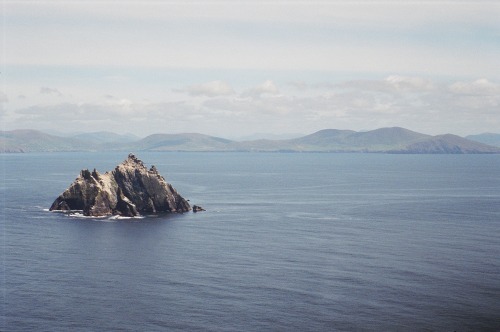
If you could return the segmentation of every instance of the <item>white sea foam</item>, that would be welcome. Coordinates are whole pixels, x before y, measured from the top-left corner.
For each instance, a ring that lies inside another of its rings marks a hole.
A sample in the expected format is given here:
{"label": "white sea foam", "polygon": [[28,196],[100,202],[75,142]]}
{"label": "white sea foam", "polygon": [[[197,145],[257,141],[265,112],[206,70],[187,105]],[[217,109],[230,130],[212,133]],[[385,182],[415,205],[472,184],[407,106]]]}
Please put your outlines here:
{"label": "white sea foam", "polygon": [[57,213],[66,214],[70,215],[76,213],[83,213],[83,210],[73,210],[69,211],[65,210],[54,210],[50,211],[50,209],[42,209],[45,211],[53,213]]}
{"label": "white sea foam", "polygon": [[101,219],[107,217],[105,216],[87,216],[85,215],[81,212],[72,212],[68,214],[71,217],[77,218],[94,219]]}
{"label": "white sea foam", "polygon": [[99,219],[101,220],[110,222],[118,220],[140,219],[144,219],[146,217],[141,215],[140,215],[132,217],[115,215],[110,216],[106,215],[100,216],[87,216],[83,214],[83,210],[73,210],[69,211],[59,210],[55,210],[51,211],[47,208],[43,208],[43,211],[48,212],[58,213],[62,213],[68,215],[69,217],[87,219]]}
{"label": "white sea foam", "polygon": [[137,219],[141,219],[145,217],[140,216],[132,217],[124,216],[114,215],[112,216],[111,216],[107,219],[114,220],[122,220]]}
{"label": "white sea foam", "polygon": [[97,219],[105,221],[110,222],[121,220],[138,219],[144,219],[144,216],[140,216],[131,217],[115,215],[110,216],[104,215],[106,216],[87,216],[85,215],[81,212],[73,212],[69,214],[70,217],[86,219]]}

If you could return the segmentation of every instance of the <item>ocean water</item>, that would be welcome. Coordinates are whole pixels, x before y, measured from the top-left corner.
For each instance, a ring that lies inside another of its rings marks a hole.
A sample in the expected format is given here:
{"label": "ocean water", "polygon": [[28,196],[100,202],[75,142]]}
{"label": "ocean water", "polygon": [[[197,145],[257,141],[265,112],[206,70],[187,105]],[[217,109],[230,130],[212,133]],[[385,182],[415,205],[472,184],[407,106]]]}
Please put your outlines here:
{"label": "ocean water", "polygon": [[0,237],[1,265],[0,331],[426,331],[500,331],[500,155],[441,155],[218,153],[137,153],[147,166],[154,164],[162,175],[185,197],[206,208],[206,212],[175,215],[147,216],[141,219],[84,218],[46,211],[52,202],[76,177],[82,168],[95,168],[102,172],[112,169],[127,157],[118,153],[49,153],[45,154],[0,154]]}

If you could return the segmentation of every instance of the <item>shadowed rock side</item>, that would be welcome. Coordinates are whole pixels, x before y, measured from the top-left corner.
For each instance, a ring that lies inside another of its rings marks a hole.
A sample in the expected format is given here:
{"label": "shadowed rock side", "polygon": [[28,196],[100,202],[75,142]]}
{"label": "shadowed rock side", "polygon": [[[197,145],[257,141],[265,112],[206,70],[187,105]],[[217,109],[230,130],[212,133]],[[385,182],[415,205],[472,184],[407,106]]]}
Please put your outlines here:
{"label": "shadowed rock side", "polygon": [[97,216],[116,215],[133,217],[142,213],[175,212],[180,213],[192,210],[189,204],[158,172],[154,165],[148,170],[141,160],[137,159],[133,154],[129,154],[128,158],[112,171],[101,174],[94,169],[92,172],[83,169],[78,177],[53,203],[49,210],[59,210],[63,211],[82,210],[85,216]]}

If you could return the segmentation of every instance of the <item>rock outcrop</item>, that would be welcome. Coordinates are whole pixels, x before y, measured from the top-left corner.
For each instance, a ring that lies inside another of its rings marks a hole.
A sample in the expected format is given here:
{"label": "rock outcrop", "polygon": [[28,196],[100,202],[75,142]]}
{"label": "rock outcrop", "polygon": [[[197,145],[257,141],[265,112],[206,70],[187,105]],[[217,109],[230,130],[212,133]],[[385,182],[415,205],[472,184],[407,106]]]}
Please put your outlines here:
{"label": "rock outcrop", "polygon": [[193,205],[192,209],[194,213],[199,212],[206,211],[205,209],[200,206],[196,205]]}
{"label": "rock outcrop", "polygon": [[49,210],[60,210],[64,211],[81,210],[85,216],[97,216],[116,215],[133,217],[143,213],[156,213],[165,212],[180,213],[192,210],[189,204],[158,172],[154,165],[148,170],[141,160],[137,159],[133,154],[129,154],[127,159],[112,171],[101,174],[95,170],[82,170],[77,178],[53,203]]}

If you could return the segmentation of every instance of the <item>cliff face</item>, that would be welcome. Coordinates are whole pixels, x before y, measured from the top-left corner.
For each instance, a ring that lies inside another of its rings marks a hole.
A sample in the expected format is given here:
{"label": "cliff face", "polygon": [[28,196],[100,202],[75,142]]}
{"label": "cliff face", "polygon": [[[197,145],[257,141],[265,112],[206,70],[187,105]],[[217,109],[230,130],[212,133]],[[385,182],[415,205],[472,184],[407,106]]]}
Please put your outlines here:
{"label": "cliff face", "polygon": [[109,215],[136,216],[142,213],[174,212],[181,213],[191,210],[189,203],[160,175],[154,166],[148,170],[141,160],[130,154],[126,160],[112,171],[101,174],[96,171],[82,170],[77,179],[55,200],[50,208],[51,211],[56,210],[68,211],[73,210],[83,210],[83,214],[87,216],[102,216]]}

